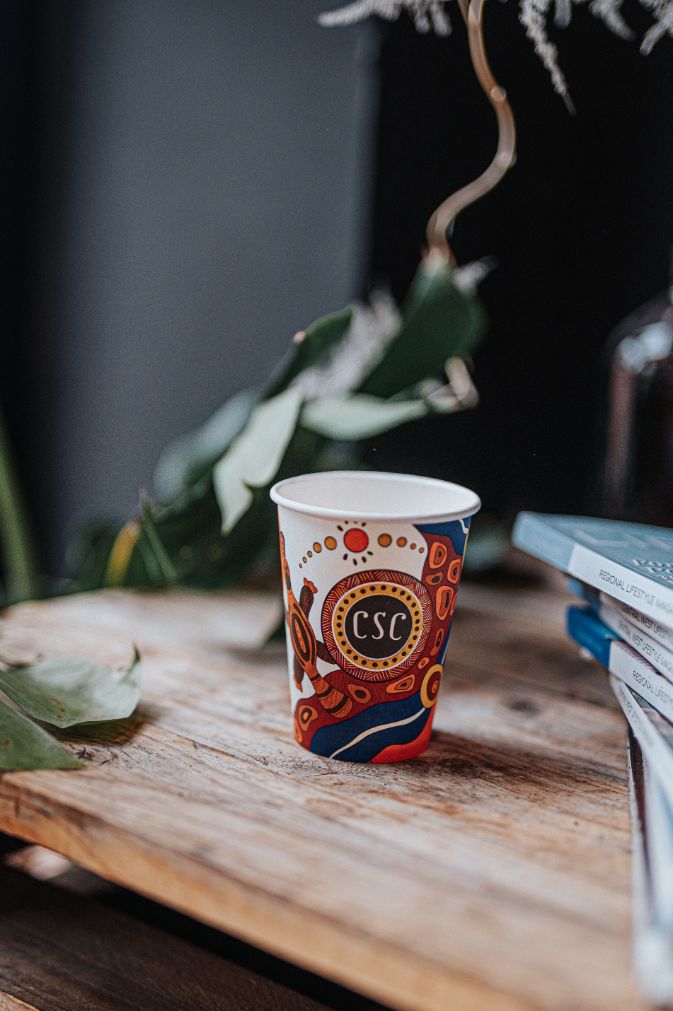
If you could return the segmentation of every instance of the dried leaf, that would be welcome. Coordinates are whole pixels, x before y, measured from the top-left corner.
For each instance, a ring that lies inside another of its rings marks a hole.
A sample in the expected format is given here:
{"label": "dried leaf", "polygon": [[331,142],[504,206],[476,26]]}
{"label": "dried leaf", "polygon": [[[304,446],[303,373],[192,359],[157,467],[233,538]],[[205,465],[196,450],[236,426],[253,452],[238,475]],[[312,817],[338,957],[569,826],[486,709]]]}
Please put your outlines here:
{"label": "dried leaf", "polygon": [[140,657],[136,649],[131,667],[119,678],[109,668],[78,658],[66,657],[43,661],[29,665],[10,666],[0,670],[0,687],[12,701],[31,717],[61,728],[82,724],[122,719],[131,715],[139,702],[141,683],[141,670]]}
{"label": "dried leaf", "polygon": [[69,769],[84,767],[81,763],[46,731],[21,714],[14,711],[0,701],[0,770]]}

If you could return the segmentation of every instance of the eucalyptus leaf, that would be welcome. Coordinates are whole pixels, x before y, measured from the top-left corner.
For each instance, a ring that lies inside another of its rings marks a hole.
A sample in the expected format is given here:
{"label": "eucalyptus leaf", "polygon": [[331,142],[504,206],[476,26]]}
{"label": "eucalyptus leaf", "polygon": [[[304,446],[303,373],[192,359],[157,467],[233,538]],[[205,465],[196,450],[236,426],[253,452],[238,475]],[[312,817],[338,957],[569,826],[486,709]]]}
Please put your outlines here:
{"label": "eucalyptus leaf", "polygon": [[353,316],[353,309],[349,307],[340,311],[321,318],[310,325],[307,329],[296,336],[290,351],[272,376],[263,394],[265,399],[273,397],[284,390],[305,370],[315,365],[325,356],[344,338],[351,324]]}
{"label": "eucalyptus leaf", "polygon": [[257,397],[252,391],[244,390],[234,395],[201,426],[196,430],[180,437],[168,445],[161,454],[154,474],[154,486],[161,501],[168,502],[187,489],[210,469],[224,453],[245,425],[254,407]]}
{"label": "eucalyptus leaf", "polygon": [[222,528],[224,532],[231,531],[252,503],[254,489],[265,488],[276,476],[289,443],[296,429],[303,397],[298,390],[290,388],[257,406],[244,429],[214,468],[213,477],[214,490],[222,515]]}
{"label": "eucalyptus leaf", "polygon": [[302,410],[301,423],[303,427],[332,439],[344,441],[355,441],[373,437],[405,423],[429,414],[429,407],[422,399],[408,400],[387,400],[362,394],[323,397],[306,404]]}
{"label": "eucalyptus leaf", "polygon": [[92,723],[126,718],[132,714],[139,701],[141,685],[141,668],[140,657],[136,649],[131,667],[119,678],[107,667],[78,658],[61,658],[42,661],[29,665],[11,666],[0,670],[0,687],[12,701],[31,717],[61,728],[84,723]]}
{"label": "eucalyptus leaf", "polygon": [[21,714],[16,712],[0,701],[0,770],[70,769],[83,767],[83,763],[79,762],[74,756],[42,728]]}
{"label": "eucalyptus leaf", "polygon": [[120,524],[99,520],[90,520],[77,528],[68,547],[67,558],[68,570],[76,574],[76,588],[80,591],[87,591],[105,586],[111,552],[120,528]]}
{"label": "eucalyptus leaf", "polygon": [[361,384],[357,392],[387,398],[399,393],[418,382],[442,372],[446,360],[455,356],[465,356],[475,348],[482,336],[485,325],[485,317],[479,301],[456,284],[453,270],[442,258],[426,258],[419,268],[403,308],[401,328],[386,349],[386,353]]}
{"label": "eucalyptus leaf", "polygon": [[162,540],[160,531],[152,510],[152,506],[147,499],[143,498],[141,502],[143,521],[143,532],[148,546],[152,553],[154,562],[160,573],[159,584],[172,585],[178,581],[178,574],[170,556]]}

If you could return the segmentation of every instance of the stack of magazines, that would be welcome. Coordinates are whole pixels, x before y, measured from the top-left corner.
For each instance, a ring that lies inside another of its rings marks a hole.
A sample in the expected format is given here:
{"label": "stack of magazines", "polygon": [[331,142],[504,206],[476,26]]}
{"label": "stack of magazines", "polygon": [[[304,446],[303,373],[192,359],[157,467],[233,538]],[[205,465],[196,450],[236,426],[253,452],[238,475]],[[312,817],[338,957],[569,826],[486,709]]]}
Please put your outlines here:
{"label": "stack of magazines", "polygon": [[628,756],[633,831],[636,969],[646,997],[655,1004],[673,1003],[673,530],[597,519],[524,513],[518,516],[513,533],[513,544],[568,574],[570,588],[578,600],[567,609],[567,631],[580,648],[608,669],[613,691],[629,725]]}

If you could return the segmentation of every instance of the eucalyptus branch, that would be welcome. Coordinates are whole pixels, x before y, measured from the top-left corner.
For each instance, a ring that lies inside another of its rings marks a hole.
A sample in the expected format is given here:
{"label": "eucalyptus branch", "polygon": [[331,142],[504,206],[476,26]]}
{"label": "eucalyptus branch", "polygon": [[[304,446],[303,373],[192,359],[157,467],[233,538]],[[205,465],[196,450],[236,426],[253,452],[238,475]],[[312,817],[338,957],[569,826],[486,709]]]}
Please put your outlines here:
{"label": "eucalyptus branch", "polygon": [[438,250],[452,262],[453,258],[448,242],[447,233],[459,213],[493,189],[515,162],[516,132],[513,113],[505,91],[496,81],[487,59],[483,31],[484,0],[471,0],[468,8],[465,0],[457,0],[467,24],[471,60],[478,80],[496,115],[498,127],[498,145],[493,159],[487,168],[474,180],[451,195],[434,211],[427,225],[427,236],[429,251]]}

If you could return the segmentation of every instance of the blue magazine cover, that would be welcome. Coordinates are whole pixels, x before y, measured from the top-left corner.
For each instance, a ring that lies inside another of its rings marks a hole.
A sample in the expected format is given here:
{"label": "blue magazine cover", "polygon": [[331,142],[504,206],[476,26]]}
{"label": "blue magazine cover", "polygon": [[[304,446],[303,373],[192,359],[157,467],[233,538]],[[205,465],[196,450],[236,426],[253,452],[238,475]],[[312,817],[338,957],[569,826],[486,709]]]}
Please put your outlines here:
{"label": "blue magazine cover", "polygon": [[673,684],[659,672],[631,646],[624,642],[589,609],[572,606],[567,610],[567,628],[570,636],[608,670],[670,721],[673,721]]}
{"label": "blue magazine cover", "polygon": [[641,612],[671,628],[673,624],[673,530],[663,528],[583,517],[561,516],[524,512],[517,517],[512,537],[516,546],[576,578],[636,608]]}
{"label": "blue magazine cover", "polygon": [[[660,653],[656,656],[655,649],[663,649],[673,657],[673,630],[654,620],[629,604],[623,602],[605,592],[599,591],[570,576],[566,582],[571,593],[589,605],[608,627],[617,632],[650,660],[656,668],[663,671]],[[637,629],[653,643],[653,650],[641,650],[630,634],[624,634],[625,622],[633,629]],[[665,672],[669,674],[668,666]],[[673,671],[670,678],[673,680]]]}

